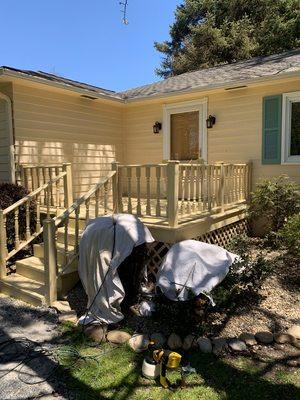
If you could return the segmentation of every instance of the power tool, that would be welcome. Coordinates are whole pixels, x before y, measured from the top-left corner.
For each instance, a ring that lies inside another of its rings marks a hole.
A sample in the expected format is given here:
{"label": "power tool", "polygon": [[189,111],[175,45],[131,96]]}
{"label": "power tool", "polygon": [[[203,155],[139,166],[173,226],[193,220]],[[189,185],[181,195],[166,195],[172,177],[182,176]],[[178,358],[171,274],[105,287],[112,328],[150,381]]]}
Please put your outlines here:
{"label": "power tool", "polygon": [[[145,377],[149,379],[155,379],[160,375],[160,383],[164,389],[165,388],[173,389],[175,385],[171,385],[169,381],[166,377],[167,369],[175,369],[179,368],[182,356],[178,353],[173,351],[159,348],[160,349],[155,348],[155,342],[151,341],[148,347],[150,353],[144,360],[142,368],[142,372]],[[184,386],[184,381],[182,369],[181,370],[181,380],[176,384],[182,387]]]}

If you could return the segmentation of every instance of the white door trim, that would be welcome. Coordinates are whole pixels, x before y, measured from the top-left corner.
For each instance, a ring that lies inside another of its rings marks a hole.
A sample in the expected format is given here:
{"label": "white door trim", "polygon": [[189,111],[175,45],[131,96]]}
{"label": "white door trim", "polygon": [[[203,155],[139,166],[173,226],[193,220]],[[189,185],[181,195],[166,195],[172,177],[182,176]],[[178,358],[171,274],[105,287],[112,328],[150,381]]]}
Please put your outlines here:
{"label": "white door trim", "polygon": [[4,100],[5,101],[7,105],[6,109],[7,111],[8,123],[8,136],[9,148],[9,152],[8,157],[9,155],[10,175],[10,181],[11,183],[15,183],[15,178],[16,180],[15,173],[15,167],[14,146],[13,128],[12,117],[12,110],[11,99],[6,95],[0,92],[0,99]]}
{"label": "white door trim", "polygon": [[207,106],[208,102],[207,98],[203,98],[195,101],[189,101],[177,103],[167,104],[163,104],[163,128],[162,126],[163,134],[163,156],[164,160],[169,160],[171,152],[170,150],[171,134],[170,117],[172,113],[173,114],[196,111],[200,112],[199,113],[199,144],[201,151],[201,158],[205,161],[207,161],[207,130],[206,126],[207,112]]}

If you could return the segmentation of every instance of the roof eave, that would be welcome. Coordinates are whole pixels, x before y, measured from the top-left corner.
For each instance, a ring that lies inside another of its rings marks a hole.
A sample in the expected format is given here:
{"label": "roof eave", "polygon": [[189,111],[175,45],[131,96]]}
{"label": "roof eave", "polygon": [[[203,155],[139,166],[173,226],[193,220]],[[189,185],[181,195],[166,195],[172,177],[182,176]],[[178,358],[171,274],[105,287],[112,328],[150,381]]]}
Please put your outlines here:
{"label": "roof eave", "polygon": [[50,81],[46,81],[48,80],[42,78],[31,76],[2,68],[0,68],[0,76],[5,76],[13,78],[20,79],[49,86],[58,88],[78,93],[79,94],[87,94],[98,99],[101,99],[113,101],[120,103],[124,103],[124,101],[121,97],[117,96],[109,95],[102,93],[98,93],[94,91],[73,86],[58,82]]}
{"label": "roof eave", "polygon": [[245,85],[249,85],[257,83],[261,83],[288,78],[291,78],[296,76],[300,76],[300,70],[294,72],[275,74],[277,75],[271,75],[260,77],[255,78],[238,80],[229,82],[222,84],[215,84],[205,86],[201,86],[185,89],[167,92],[165,93],[158,93],[151,95],[145,96],[141,96],[130,98],[124,99],[124,103],[131,103],[157,99],[170,97],[175,96],[182,94],[191,94],[197,92],[206,92],[212,90],[229,88],[233,86]]}

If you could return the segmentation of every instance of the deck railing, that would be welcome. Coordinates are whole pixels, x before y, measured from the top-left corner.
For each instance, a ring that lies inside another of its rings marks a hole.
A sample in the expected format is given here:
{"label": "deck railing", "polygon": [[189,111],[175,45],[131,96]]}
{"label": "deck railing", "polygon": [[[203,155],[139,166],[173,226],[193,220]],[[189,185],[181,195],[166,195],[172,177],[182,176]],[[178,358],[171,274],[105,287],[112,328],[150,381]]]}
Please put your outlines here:
{"label": "deck railing", "polygon": [[[64,171],[53,177],[48,182],[44,183],[39,187],[32,191],[26,196],[5,209],[0,209],[0,279],[6,275],[6,264],[8,260],[29,244],[42,233],[41,206],[45,206],[44,212],[48,218],[50,218],[51,206],[53,203],[58,211],[60,206],[64,206],[60,199],[65,197],[64,188],[68,187],[66,183],[61,186],[61,182],[65,181],[67,177],[67,171]],[[20,221],[20,214],[25,213],[25,233],[21,236]],[[9,243],[7,240],[7,228],[8,224],[13,227],[13,240],[11,237]]]}
{"label": "deck railing", "polygon": [[[57,290],[56,281],[58,276],[61,275],[78,256],[79,252],[79,248],[80,234],[91,217],[94,218],[108,213],[117,209],[117,204],[114,202],[112,211],[109,207],[109,193],[112,189],[114,199],[117,200],[117,195],[116,172],[112,171],[104,178],[103,178],[96,184],[84,195],[78,199],[66,210],[61,215],[51,218],[45,219],[43,223],[44,258],[45,284],[45,297],[48,304],[50,304],[57,299]],[[62,269],[58,272],[57,261],[57,242],[56,237],[61,234],[60,244],[63,243],[64,255],[64,260]],[[74,236],[69,235],[72,228]]]}
{"label": "deck railing", "polygon": [[[55,207],[59,203],[66,207],[70,206],[73,202],[72,176],[71,163],[64,163],[62,164],[49,164],[45,165],[39,164],[20,164],[17,169],[18,173],[17,181],[30,191],[34,191],[61,173],[66,171],[66,178],[62,181],[57,182],[57,186],[51,188],[50,206]],[[41,196],[40,203],[46,207],[47,199],[45,196]],[[60,196],[58,199],[55,193],[60,192]]]}
{"label": "deck railing", "polygon": [[222,212],[231,207],[247,201],[249,197],[251,180],[251,163],[229,164],[225,163],[211,164],[189,163],[181,163],[177,161],[171,161],[161,164],[127,165],[113,164],[113,170],[117,171],[118,199],[118,211],[134,214],[143,217],[166,218],[170,227],[176,227],[179,221],[191,217],[197,217],[211,213]]}

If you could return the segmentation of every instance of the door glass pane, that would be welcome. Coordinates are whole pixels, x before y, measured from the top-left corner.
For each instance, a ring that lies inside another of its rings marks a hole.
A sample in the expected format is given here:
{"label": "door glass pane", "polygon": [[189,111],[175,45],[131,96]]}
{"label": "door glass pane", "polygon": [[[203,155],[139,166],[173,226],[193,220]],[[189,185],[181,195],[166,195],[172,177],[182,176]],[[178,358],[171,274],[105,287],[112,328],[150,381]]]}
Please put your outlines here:
{"label": "door glass pane", "polygon": [[199,143],[199,111],[194,112],[190,112],[175,114],[171,114],[171,159],[176,160],[192,160],[200,158]]}
{"label": "door glass pane", "polygon": [[292,102],[291,125],[291,140],[290,151],[290,155],[300,155],[300,102],[294,102],[293,104]]}

